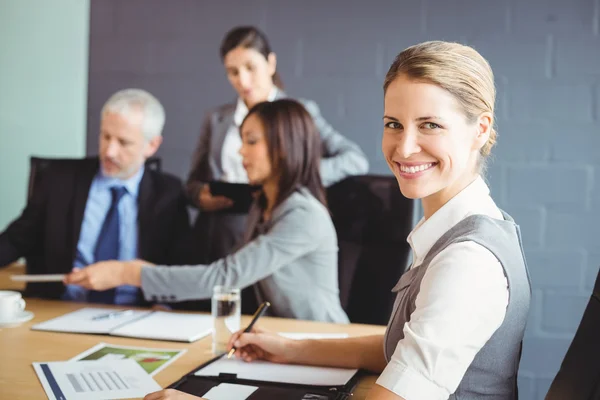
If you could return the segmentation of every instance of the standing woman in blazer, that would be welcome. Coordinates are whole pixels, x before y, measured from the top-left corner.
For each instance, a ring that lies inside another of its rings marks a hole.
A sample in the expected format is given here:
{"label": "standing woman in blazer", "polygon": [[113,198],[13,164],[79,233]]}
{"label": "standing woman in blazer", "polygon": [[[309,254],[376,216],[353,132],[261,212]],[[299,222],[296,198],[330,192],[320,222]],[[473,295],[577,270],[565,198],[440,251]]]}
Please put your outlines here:
{"label": "standing woman in blazer", "polygon": [[[212,180],[217,180],[238,183],[247,183],[248,179],[239,151],[241,144],[239,128],[249,109],[259,102],[270,101],[287,97],[276,69],[277,61],[265,35],[255,27],[246,26],[234,28],[227,33],[220,46],[220,54],[228,79],[239,96],[235,103],[219,106],[208,113],[203,124],[186,186],[186,190],[191,203],[200,209],[195,229],[197,245],[201,254],[198,262],[211,262],[230,253],[243,236],[247,218],[245,214],[227,213],[227,208],[232,206],[232,200],[221,196],[212,196],[207,183]],[[341,135],[321,115],[316,102],[299,99],[311,116],[321,137],[322,157],[320,172],[323,185],[328,186],[349,176],[368,173],[368,161],[359,146]]]}

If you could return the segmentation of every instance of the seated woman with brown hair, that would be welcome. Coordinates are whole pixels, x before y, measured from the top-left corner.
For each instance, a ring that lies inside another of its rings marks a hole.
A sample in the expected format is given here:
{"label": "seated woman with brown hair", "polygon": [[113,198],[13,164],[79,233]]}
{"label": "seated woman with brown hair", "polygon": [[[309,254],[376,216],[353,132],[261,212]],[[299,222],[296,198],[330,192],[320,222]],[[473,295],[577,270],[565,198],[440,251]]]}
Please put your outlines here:
{"label": "seated woman with brown hair", "polygon": [[73,272],[66,277],[65,283],[96,290],[106,290],[125,284],[140,287],[147,300],[173,302],[186,300],[211,298],[214,285],[243,288],[253,285],[258,302],[270,301],[272,314],[279,317],[346,323],[348,319],[340,304],[338,285],[336,232],[327,208],[319,171],[321,147],[319,134],[310,115],[301,104],[293,100],[283,99],[254,105],[241,125],[242,146],[240,152],[250,183],[262,186],[262,190],[251,212],[244,246],[232,254],[208,265],[184,266],[152,266],[142,260],[128,262],[110,261],[95,264]]}

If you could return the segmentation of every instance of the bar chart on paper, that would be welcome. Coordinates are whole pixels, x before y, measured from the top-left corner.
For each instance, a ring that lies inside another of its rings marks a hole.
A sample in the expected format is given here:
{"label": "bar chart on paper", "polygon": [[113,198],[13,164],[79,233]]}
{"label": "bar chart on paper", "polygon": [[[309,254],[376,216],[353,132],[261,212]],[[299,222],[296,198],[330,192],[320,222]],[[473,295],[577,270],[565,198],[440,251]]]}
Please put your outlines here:
{"label": "bar chart on paper", "polygon": [[130,389],[130,385],[125,382],[124,378],[119,375],[116,371],[112,370],[106,371],[89,372],[73,373],[67,373],[66,376],[73,388],[78,393],[93,392],[97,390],[103,391]]}
{"label": "bar chart on paper", "polygon": [[147,394],[161,389],[159,385],[154,381],[138,363],[130,359],[123,360],[108,360],[38,363],[34,363],[34,368],[49,398],[58,400],[67,399],[116,399],[136,397],[143,397]]}

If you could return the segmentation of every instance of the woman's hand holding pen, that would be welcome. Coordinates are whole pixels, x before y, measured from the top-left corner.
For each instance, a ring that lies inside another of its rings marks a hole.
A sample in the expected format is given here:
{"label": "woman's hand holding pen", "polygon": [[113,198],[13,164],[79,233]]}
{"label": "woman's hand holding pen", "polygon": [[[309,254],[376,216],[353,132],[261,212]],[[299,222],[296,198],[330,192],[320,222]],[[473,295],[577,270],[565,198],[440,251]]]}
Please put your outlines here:
{"label": "woman's hand holding pen", "polygon": [[237,349],[233,355],[243,360],[249,362],[256,360],[264,360],[277,363],[291,363],[295,359],[300,341],[289,339],[274,333],[257,328],[253,328],[250,333],[244,333],[244,330],[240,330],[232,335],[228,344],[228,352],[235,346]]}

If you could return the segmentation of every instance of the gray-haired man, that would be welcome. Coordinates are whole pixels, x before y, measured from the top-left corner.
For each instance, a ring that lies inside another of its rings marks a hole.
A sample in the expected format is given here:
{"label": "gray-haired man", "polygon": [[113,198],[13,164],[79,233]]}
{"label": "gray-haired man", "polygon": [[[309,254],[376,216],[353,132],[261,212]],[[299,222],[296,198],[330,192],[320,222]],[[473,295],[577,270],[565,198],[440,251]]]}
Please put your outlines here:
{"label": "gray-haired man", "polygon": [[[99,157],[75,160],[62,160],[54,162],[43,172],[43,176],[21,216],[11,223],[0,236],[0,266],[6,265],[21,257],[26,257],[28,274],[66,273],[99,261],[112,259],[127,260],[142,258],[158,264],[170,264],[185,262],[185,251],[189,230],[189,221],[181,182],[177,178],[146,168],[145,163],[158,149],[162,141],[161,135],[165,120],[164,110],[159,101],[147,92],[137,89],[126,89],[111,96],[102,109],[99,142]],[[142,299],[137,288],[123,286],[107,292],[88,291],[74,286],[65,286],[61,283],[31,283],[26,290],[29,295],[80,301],[121,304],[140,304]]]}

